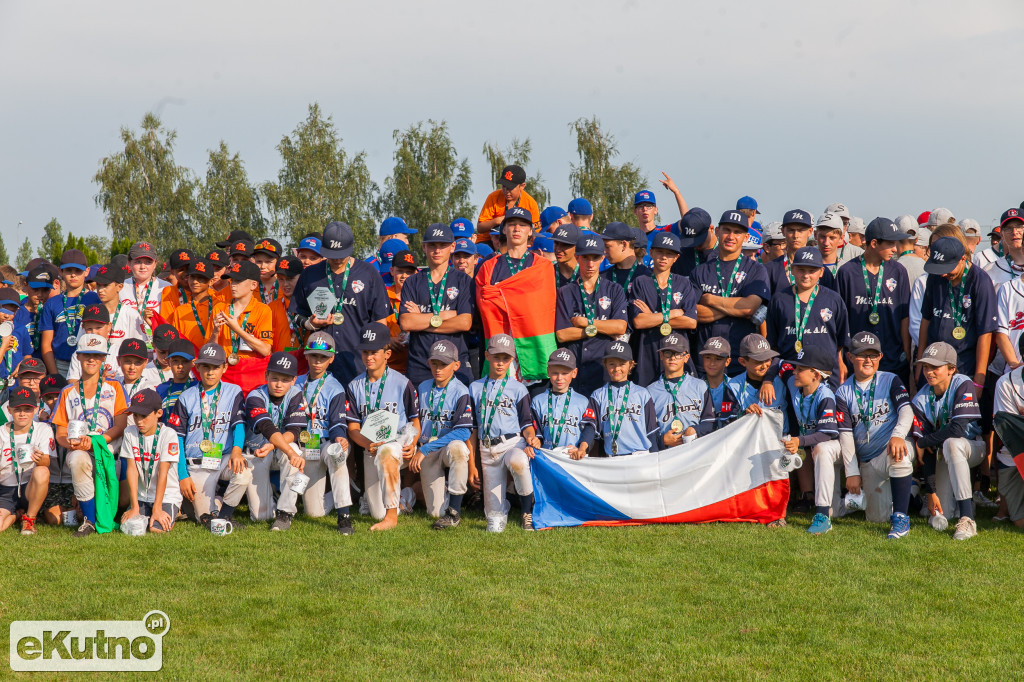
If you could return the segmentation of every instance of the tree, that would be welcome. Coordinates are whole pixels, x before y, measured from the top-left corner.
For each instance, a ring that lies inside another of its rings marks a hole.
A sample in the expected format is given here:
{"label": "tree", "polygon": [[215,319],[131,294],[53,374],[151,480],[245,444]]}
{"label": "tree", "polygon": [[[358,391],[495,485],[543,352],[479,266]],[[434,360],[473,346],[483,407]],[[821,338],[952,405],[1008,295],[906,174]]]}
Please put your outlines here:
{"label": "tree", "polygon": [[33,249],[30,241],[27,236],[19,249],[16,259],[16,266],[19,272],[25,271],[29,262],[33,257]]}
{"label": "tree", "polygon": [[86,242],[84,238],[68,234],[63,244],[59,245],[59,252],[56,259],[51,259],[51,263],[60,264],[60,256],[66,251],[70,249],[76,249],[81,251],[90,265],[105,262],[97,251],[89,246]]}
{"label": "tree", "polygon": [[127,238],[119,239],[115,239],[110,242],[108,263],[115,255],[127,255],[133,243],[131,239]]}
{"label": "tree", "polygon": [[265,233],[266,221],[260,209],[260,201],[257,189],[249,183],[244,165],[237,153],[231,155],[226,144],[222,139],[217,150],[210,150],[205,181],[199,188],[197,199],[198,212],[200,216],[197,229],[197,240],[189,247],[206,253],[213,247],[215,242],[225,238],[232,229],[244,229],[257,238]]}
{"label": "tree", "polygon": [[588,120],[582,117],[569,125],[576,135],[579,165],[571,165],[570,187],[575,196],[588,198],[594,210],[594,226],[603,226],[612,221],[633,222],[632,196],[646,185],[646,179],[638,166],[630,162],[616,165],[612,162],[618,154],[617,146],[613,136],[601,130],[599,121],[594,117]]}
{"label": "tree", "polygon": [[54,216],[43,228],[44,231],[39,248],[37,250],[37,256],[48,259],[51,263],[58,264],[61,255],[65,237],[62,226]]}
{"label": "tree", "polygon": [[331,117],[324,117],[318,104],[314,103],[309,106],[307,118],[296,127],[291,136],[284,136],[277,147],[283,162],[276,182],[264,183],[260,189],[269,210],[272,230],[279,235],[289,237],[296,242],[308,232],[322,232],[326,224],[334,220],[342,220],[353,228],[357,254],[369,254],[376,250],[377,242],[373,208],[378,187],[371,179],[366,163],[366,153],[362,152],[350,157],[344,149]]}
{"label": "tree", "polygon": [[194,243],[196,238],[194,230],[196,180],[191,170],[174,162],[173,150],[176,133],[165,129],[154,114],[146,113],[138,135],[127,128],[120,129],[124,149],[102,159],[93,181],[101,187],[95,198],[96,205],[103,210],[113,238],[118,240],[127,238],[133,242],[144,240],[153,243],[163,254],[184,243]]}
{"label": "tree", "polygon": [[[88,235],[83,238],[86,247],[100,255],[101,257],[109,252],[111,241],[105,237],[98,235]],[[99,261],[98,262],[104,263],[107,261]]]}
{"label": "tree", "polygon": [[11,264],[4,239],[0,239],[0,264]]}
{"label": "tree", "polygon": [[[490,143],[485,143],[483,147],[483,153],[490,166],[494,189],[499,187],[501,171],[507,166],[513,164],[528,170],[531,156],[532,144],[529,138],[521,141],[517,138],[513,138],[509,146],[503,150]],[[537,202],[542,209],[550,203],[550,193],[544,185],[541,174],[537,172],[532,176],[527,175],[526,190]]]}
{"label": "tree", "polygon": [[[396,145],[394,156],[395,165],[392,176],[386,179],[379,205],[379,214],[401,216],[413,229],[422,230],[428,225],[437,222],[448,223],[456,217],[474,214],[474,207],[470,197],[471,183],[469,161],[464,158],[460,160],[450,137],[446,123],[429,120],[426,127],[420,122],[410,126],[406,131],[395,130],[393,134]],[[418,251],[420,246],[420,234],[410,235],[412,251]]]}

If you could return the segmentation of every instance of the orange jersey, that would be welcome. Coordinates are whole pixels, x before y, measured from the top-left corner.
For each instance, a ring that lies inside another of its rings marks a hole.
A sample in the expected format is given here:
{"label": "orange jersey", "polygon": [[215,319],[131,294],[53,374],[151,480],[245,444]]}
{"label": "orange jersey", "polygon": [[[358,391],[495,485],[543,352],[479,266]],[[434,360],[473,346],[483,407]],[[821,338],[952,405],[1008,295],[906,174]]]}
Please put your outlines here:
{"label": "orange jersey", "polygon": [[269,305],[272,314],[273,338],[273,352],[288,351],[301,349],[304,342],[304,334],[302,329],[293,331],[287,312],[290,299],[282,296]]}
{"label": "orange jersey", "polygon": [[[198,349],[208,341],[212,331],[215,302],[207,295],[195,304],[195,313],[191,303],[186,303],[175,308],[169,320],[170,324],[176,328],[183,337],[187,339]],[[195,316],[197,312],[199,316],[198,323]]]}
{"label": "orange jersey", "polygon": [[[259,340],[272,345],[273,339],[273,317],[269,306],[258,301],[255,294],[241,313],[236,310],[236,316],[240,324],[244,323],[245,332],[254,336]],[[215,341],[221,345],[229,355],[233,352],[232,333],[227,325],[222,325]],[[238,353],[240,357],[249,357],[256,358],[265,357],[249,348],[245,341],[239,339]],[[231,316],[230,303],[215,303],[214,308],[214,315],[221,311]]]}
{"label": "orange jersey", "polygon": [[168,286],[163,288],[158,311],[161,317],[169,322],[172,318],[173,314],[177,307],[188,302],[191,298],[191,293],[174,286]]}
{"label": "orange jersey", "polygon": [[[489,194],[479,215],[478,222],[488,221],[505,215],[505,199],[503,191],[499,189]],[[517,205],[530,212],[533,219],[533,224],[535,231],[539,229],[540,211],[538,204],[524,189],[520,195]],[[475,235],[476,243],[490,243],[490,235],[486,233],[479,233]]]}
{"label": "orange jersey", "polygon": [[[56,409],[51,420],[54,425],[67,427],[71,420],[79,420],[90,422],[94,416],[95,394],[82,401],[79,392],[79,381],[73,381],[63,389],[58,399]],[[96,427],[91,433],[101,433],[113,427],[113,417],[122,414],[127,409],[127,400],[122,386],[118,381],[105,380],[97,387],[100,391],[99,412],[95,415]]]}
{"label": "orange jersey", "polygon": [[[401,294],[396,292],[393,285],[386,287],[392,311],[385,321],[390,331],[392,339],[399,337],[403,333],[398,323],[396,314],[401,302]],[[407,368],[408,354],[408,347],[407,345],[398,350],[393,350],[390,358],[388,362],[388,366],[404,374]]]}

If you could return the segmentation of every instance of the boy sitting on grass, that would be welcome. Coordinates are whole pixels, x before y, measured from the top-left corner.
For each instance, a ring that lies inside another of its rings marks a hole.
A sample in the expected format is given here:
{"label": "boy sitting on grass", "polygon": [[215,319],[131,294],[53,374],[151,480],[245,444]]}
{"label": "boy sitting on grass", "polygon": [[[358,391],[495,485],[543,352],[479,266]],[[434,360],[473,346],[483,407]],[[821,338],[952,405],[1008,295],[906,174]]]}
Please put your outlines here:
{"label": "boy sitting on grass", "polygon": [[127,410],[132,415],[134,423],[126,426],[119,455],[128,462],[126,475],[130,496],[131,506],[122,517],[122,523],[139,514],[150,517],[149,528],[154,533],[169,532],[173,526],[182,502],[178,481],[179,444],[175,430],[159,422],[162,415],[160,396],[153,389],[147,388],[136,393],[130,401]]}
{"label": "boy sitting on grass", "polygon": [[18,387],[11,391],[9,401],[12,421],[0,427],[0,531],[6,530],[15,522],[17,510],[23,510],[21,535],[31,535],[36,533],[35,523],[48,492],[50,459],[55,456],[55,444],[52,430],[49,424],[34,421],[39,400],[36,392],[26,387]]}

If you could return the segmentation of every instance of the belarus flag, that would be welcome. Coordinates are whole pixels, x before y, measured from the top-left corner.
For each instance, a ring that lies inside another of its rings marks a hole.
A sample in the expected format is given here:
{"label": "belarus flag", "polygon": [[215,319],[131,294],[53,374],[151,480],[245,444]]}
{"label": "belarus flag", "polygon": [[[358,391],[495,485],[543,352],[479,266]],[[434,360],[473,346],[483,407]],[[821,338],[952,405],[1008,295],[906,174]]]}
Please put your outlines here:
{"label": "belarus flag", "polygon": [[767,523],[785,517],[789,494],[789,475],[773,465],[784,453],[781,443],[782,414],[777,410],[766,409],[763,416],[747,415],[725,428],[691,442],[662,452],[604,458],[588,457],[578,461],[547,450],[538,450],[531,464],[536,502],[533,517],[535,527],[631,525],[651,523],[699,523],[717,521],[738,521]]}

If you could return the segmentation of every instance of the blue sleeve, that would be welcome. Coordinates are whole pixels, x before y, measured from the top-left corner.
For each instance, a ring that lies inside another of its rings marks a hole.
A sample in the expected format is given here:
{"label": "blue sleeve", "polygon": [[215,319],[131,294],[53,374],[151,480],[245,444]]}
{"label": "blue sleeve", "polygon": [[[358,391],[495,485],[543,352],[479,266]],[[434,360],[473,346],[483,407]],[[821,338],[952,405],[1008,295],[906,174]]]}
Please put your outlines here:
{"label": "blue sleeve", "polygon": [[528,390],[518,402],[517,406],[519,415],[520,429],[520,434],[525,428],[534,426],[534,420],[532,410],[530,404],[530,396]]}
{"label": "blue sleeve", "polygon": [[180,435],[178,435],[179,450],[178,467],[178,476],[179,482],[190,477],[187,466],[187,463],[185,455],[185,445],[184,438]]}
{"label": "blue sleeve", "polygon": [[423,454],[429,454],[442,448],[455,441],[465,441],[469,439],[470,435],[470,429],[462,427],[460,428],[453,428],[443,435],[431,442],[423,444],[420,448]]}
{"label": "blue sleeve", "polygon": [[403,404],[407,420],[419,419],[419,412],[417,408],[418,399],[416,389],[412,382],[407,380],[405,389],[403,395]]}
{"label": "blue sleeve", "polygon": [[573,326],[570,321],[573,310],[573,296],[569,287],[576,287],[576,284],[567,284],[558,289],[555,316],[555,329],[567,329]]}
{"label": "blue sleeve", "polygon": [[645,424],[647,433],[646,434],[648,439],[651,443],[650,451],[655,452],[661,450],[661,438],[659,434],[660,429],[657,415],[653,400],[648,396],[644,409]]}
{"label": "blue sleeve", "polygon": [[[54,315],[52,311],[51,306],[44,303],[40,316],[39,326],[40,330],[45,331],[47,330],[52,331],[54,330]],[[52,299],[56,301],[60,299]]]}
{"label": "blue sleeve", "polygon": [[346,410],[347,402],[346,395],[343,391],[336,394],[331,400],[328,407],[328,436],[332,439],[343,437],[347,438],[347,427]]}
{"label": "blue sleeve", "polygon": [[243,448],[245,440],[245,428],[243,422],[237,422],[234,426],[232,442],[232,447]]}
{"label": "blue sleeve", "polygon": [[307,283],[312,273],[312,270],[306,270],[300,276],[292,296],[289,306],[289,312],[306,317],[310,317],[310,311],[307,299],[308,291]]}

